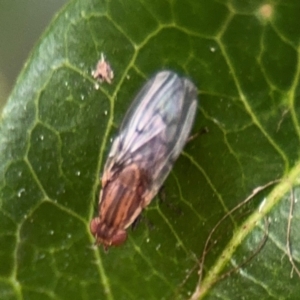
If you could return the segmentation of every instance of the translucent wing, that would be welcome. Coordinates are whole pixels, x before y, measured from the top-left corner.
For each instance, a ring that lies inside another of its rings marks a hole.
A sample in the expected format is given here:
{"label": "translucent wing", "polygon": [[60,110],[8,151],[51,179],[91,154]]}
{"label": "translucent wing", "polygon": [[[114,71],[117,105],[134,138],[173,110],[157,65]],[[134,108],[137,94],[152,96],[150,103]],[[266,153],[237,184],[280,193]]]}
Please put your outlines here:
{"label": "translucent wing", "polygon": [[170,171],[174,162],[178,157],[188,138],[195,116],[197,105],[197,90],[193,83],[186,78],[180,78],[176,73],[169,71],[162,71],[150,79],[137,95],[126,115],[121,126],[119,134],[114,141],[104,170],[103,180],[108,180],[119,170],[124,167],[133,163],[148,174],[150,185],[144,195],[145,203],[147,205],[155,195]]}

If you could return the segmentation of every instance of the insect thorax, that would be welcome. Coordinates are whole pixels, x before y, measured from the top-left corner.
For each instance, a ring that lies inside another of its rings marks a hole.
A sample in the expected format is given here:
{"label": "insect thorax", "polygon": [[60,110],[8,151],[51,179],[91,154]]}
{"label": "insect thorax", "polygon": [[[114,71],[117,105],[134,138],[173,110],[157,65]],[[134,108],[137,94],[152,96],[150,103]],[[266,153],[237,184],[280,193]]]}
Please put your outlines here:
{"label": "insect thorax", "polygon": [[116,172],[112,176],[108,176],[102,190],[99,208],[99,218],[94,219],[91,224],[91,231],[96,237],[98,242],[107,245],[114,245],[113,241],[115,240],[124,242],[126,240],[125,233],[126,235],[125,229],[132,224],[141,212],[145,205],[143,196],[149,184],[149,178],[144,171],[139,169],[136,164],[132,164]]}

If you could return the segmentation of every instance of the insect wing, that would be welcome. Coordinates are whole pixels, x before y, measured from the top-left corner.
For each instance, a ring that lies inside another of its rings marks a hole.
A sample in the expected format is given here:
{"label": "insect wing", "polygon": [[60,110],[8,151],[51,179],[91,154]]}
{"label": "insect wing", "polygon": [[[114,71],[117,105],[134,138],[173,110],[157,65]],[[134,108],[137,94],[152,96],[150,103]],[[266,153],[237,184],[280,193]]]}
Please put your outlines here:
{"label": "insect wing", "polygon": [[146,206],[155,195],[170,171],[175,160],[176,160],[185,144],[190,132],[195,116],[197,105],[197,89],[191,81],[185,78],[181,78],[173,72],[169,71],[162,71],[149,80],[136,97],[126,115],[120,129],[120,133],[114,141],[107,161],[105,166],[103,179],[107,180],[116,172],[127,165],[134,163],[138,165],[140,169],[145,171],[149,174],[150,184],[144,196]]}

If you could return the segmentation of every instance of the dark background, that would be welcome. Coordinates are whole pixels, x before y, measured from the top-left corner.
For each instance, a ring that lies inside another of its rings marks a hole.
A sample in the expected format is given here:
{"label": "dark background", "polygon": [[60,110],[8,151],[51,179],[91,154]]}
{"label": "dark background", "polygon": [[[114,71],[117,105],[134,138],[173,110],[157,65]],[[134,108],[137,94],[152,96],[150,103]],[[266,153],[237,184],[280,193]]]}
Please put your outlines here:
{"label": "dark background", "polygon": [[68,0],[0,0],[0,111],[6,102],[12,88],[31,50],[34,46],[54,15]]}

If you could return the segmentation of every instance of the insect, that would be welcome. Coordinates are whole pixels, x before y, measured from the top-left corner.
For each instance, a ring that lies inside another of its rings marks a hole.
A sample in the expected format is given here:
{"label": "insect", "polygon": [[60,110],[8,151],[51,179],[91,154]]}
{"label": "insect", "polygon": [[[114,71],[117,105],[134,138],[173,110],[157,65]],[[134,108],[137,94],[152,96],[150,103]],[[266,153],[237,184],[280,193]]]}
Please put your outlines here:
{"label": "insect", "polygon": [[197,88],[189,79],[180,77],[172,71],[161,71],[152,77],[144,86],[137,95],[125,116],[118,134],[113,143],[105,165],[102,180],[102,187],[99,200],[99,216],[93,219],[90,224],[91,233],[96,237],[96,244],[103,244],[104,248],[120,245],[126,241],[127,235],[126,229],[133,223],[142,211],[151,201],[159,190],[187,141],[194,119],[197,107]]}
{"label": "insect", "polygon": [[92,70],[92,75],[95,79],[99,79],[101,83],[105,81],[110,84],[111,84],[112,81],[114,77],[114,74],[112,69],[109,63],[106,61],[104,56],[102,52],[101,54],[101,58],[98,62],[95,70],[93,72]]}

